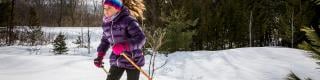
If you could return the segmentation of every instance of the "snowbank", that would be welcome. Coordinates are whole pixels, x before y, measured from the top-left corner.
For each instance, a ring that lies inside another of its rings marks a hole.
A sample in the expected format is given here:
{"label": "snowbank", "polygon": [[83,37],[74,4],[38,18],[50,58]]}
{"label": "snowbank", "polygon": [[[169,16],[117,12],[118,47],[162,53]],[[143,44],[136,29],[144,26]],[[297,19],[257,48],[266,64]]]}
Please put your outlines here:
{"label": "snowbank", "polygon": [[162,69],[158,73],[159,77],[157,78],[160,80],[284,80],[288,74],[292,71],[299,77],[303,79],[309,77],[314,80],[320,80],[320,70],[315,69],[320,67],[315,62],[315,60],[311,59],[305,51],[293,49],[283,48],[270,48],[264,47],[262,48],[247,48],[235,49],[219,51],[206,51],[184,52],[177,52],[169,56],[169,63]]}

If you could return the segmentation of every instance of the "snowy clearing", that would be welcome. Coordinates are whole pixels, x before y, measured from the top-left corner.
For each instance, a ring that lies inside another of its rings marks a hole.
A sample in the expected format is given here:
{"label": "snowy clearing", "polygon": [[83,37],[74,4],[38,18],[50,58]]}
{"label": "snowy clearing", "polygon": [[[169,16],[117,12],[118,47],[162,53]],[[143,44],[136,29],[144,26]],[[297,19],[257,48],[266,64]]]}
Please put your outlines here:
{"label": "snowy clearing", "polygon": [[[176,52],[166,57],[162,55],[158,57],[156,66],[160,66],[166,60],[168,60],[167,65],[157,70],[154,80],[283,80],[291,71],[301,78],[306,78],[308,77],[314,80],[320,80],[320,70],[318,69],[320,66],[315,63],[317,60],[310,58],[307,52],[301,50],[285,48],[280,48],[262,47],[260,48],[244,48],[216,51],[204,51],[182,52]],[[0,47],[0,80],[105,80],[106,76],[102,69],[96,68],[93,64],[94,57],[69,55],[54,56],[52,55],[31,55],[24,49],[19,46],[12,46],[10,47]],[[140,80],[147,80],[142,74]],[[125,73],[121,80],[126,80],[126,75]],[[108,59],[106,55],[105,61],[108,66]],[[144,66],[143,69],[147,70],[148,66]],[[148,56],[146,56],[147,60],[146,65],[148,65]]]}

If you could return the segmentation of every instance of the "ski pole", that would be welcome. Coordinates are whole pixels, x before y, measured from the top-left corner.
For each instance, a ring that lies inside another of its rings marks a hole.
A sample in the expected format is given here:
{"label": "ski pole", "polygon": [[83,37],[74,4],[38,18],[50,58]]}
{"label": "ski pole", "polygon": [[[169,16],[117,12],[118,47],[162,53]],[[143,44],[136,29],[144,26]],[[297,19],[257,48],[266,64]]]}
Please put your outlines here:
{"label": "ski pole", "polygon": [[148,79],[148,80],[152,80],[152,78],[143,70],[135,63],[131,60],[133,59],[130,59],[124,52],[120,54],[125,57],[132,65],[145,75]]}
{"label": "ski pole", "polygon": [[101,67],[106,74],[109,75],[109,72],[106,70],[104,66],[101,66]]}

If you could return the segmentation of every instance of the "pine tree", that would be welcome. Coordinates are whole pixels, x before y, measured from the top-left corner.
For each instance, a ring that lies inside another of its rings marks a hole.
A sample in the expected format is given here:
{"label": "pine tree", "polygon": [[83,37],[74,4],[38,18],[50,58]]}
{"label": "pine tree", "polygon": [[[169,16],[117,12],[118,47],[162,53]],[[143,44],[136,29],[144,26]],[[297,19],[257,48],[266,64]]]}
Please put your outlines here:
{"label": "pine tree", "polygon": [[0,27],[4,27],[9,25],[8,22],[9,24],[8,20],[9,22],[10,12],[10,7],[11,9],[10,4],[10,0],[1,0],[0,5],[0,15],[1,13],[0,18]]}
{"label": "pine tree", "polygon": [[308,77],[303,79],[299,78],[297,75],[292,72],[289,73],[291,74],[288,74],[286,79],[284,80],[312,80],[312,79]]}
{"label": "pine tree", "polygon": [[1,0],[0,3],[0,15],[1,13],[0,18],[0,44],[1,42],[0,46],[4,45],[6,40],[8,36],[6,32],[7,30],[6,31],[6,26],[10,25],[9,24],[10,10],[11,9],[10,5],[10,1],[8,0]]}
{"label": "pine tree", "polygon": [[40,23],[39,18],[37,15],[37,14],[33,7],[30,9],[30,14],[29,27],[30,31],[29,33],[28,31],[29,35],[31,46],[34,46],[38,44],[35,42],[39,42],[40,40],[40,43],[43,39],[43,33],[44,35],[43,31],[41,31]]}
{"label": "pine tree", "polygon": [[302,80],[300,78],[296,76],[292,71],[289,75],[288,74],[286,80]]}
{"label": "pine tree", "polygon": [[171,12],[169,16],[163,18],[164,21],[167,22],[166,27],[168,32],[167,33],[167,39],[169,39],[165,41],[168,41],[163,45],[166,52],[167,51],[173,51],[186,50],[190,50],[190,46],[192,42],[192,38],[195,32],[194,30],[189,30],[187,29],[191,26],[189,24],[193,21],[188,20],[186,13],[184,9],[180,9],[182,10],[175,10]]}
{"label": "pine tree", "polygon": [[3,35],[3,37],[0,37],[1,38],[5,38],[6,45],[13,45],[13,44],[15,41],[17,36],[15,32],[14,31],[15,26],[14,17],[14,10],[15,0],[1,0],[0,5],[0,27],[6,27],[5,33],[0,35]]}
{"label": "pine tree", "polygon": [[[149,30],[154,30],[159,27],[168,29],[168,39],[170,39],[165,48],[173,50],[187,50],[189,49],[181,48],[177,49],[179,45],[175,45],[174,41],[171,37],[178,39],[180,37],[170,36],[175,34],[170,32],[171,30],[180,31],[178,27],[171,27],[176,25],[176,22],[185,23],[185,21],[198,19],[199,20],[197,24],[192,26],[184,26],[183,31],[195,31],[195,34],[191,35],[192,41],[191,46],[191,50],[216,50],[233,48],[244,47],[248,47],[251,40],[253,47],[258,46],[273,46],[296,47],[298,42],[301,41],[302,34],[299,31],[302,25],[310,26],[310,22],[314,21],[318,21],[316,12],[320,11],[315,9],[319,8],[311,2],[315,2],[315,0],[199,0],[146,0],[147,3],[152,5],[147,5],[147,20],[143,23],[146,23],[146,26],[152,26],[157,25],[156,27]],[[185,19],[181,18],[179,20],[174,20],[175,16],[171,16],[170,14],[177,10],[179,11],[182,8],[186,8],[180,16],[185,16]],[[171,20],[161,20],[162,14],[166,15],[170,15],[165,17],[171,18]],[[185,38],[181,38],[179,42],[184,43]],[[248,36],[249,32],[251,32],[251,37]],[[168,47],[168,44],[173,45]],[[251,26],[250,30],[247,28]],[[317,3],[320,4],[319,0]]]}
{"label": "pine tree", "polygon": [[305,50],[311,51],[316,54],[313,55],[313,56],[318,59],[320,59],[320,38],[316,33],[314,29],[306,27],[305,27],[302,29],[300,30],[306,33],[304,34],[307,36],[307,40],[302,42],[302,43],[298,45],[298,47]]}
{"label": "pine tree", "polygon": [[68,54],[66,52],[69,50],[67,49],[65,41],[66,37],[61,33],[59,33],[59,34],[56,38],[53,43],[54,49],[53,50],[55,54],[55,55]]}
{"label": "pine tree", "polygon": [[[30,37],[31,39],[31,45],[34,46],[39,44],[43,44],[41,42],[45,41],[44,40],[44,32],[42,31],[40,26],[34,26],[31,31]],[[37,43],[38,42],[40,43]]]}

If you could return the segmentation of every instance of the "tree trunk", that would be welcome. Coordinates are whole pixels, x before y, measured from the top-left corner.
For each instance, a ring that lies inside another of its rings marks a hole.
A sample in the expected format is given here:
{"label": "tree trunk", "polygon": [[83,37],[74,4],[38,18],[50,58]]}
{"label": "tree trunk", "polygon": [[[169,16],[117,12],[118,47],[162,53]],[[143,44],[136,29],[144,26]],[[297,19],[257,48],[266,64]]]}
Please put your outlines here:
{"label": "tree trunk", "polygon": [[58,26],[61,27],[62,26],[62,22],[63,8],[63,0],[60,0],[60,11],[59,15]]}
{"label": "tree trunk", "polygon": [[252,47],[252,20],[253,18],[252,14],[252,10],[250,11],[250,15],[249,28],[249,46]]}
{"label": "tree trunk", "polygon": [[14,37],[13,33],[14,31],[13,32],[14,24],[14,10],[15,0],[12,0],[11,3],[11,10],[10,17],[9,26],[7,28],[7,32],[6,30],[7,34],[6,37],[7,35],[6,43],[8,46],[13,45]]}
{"label": "tree trunk", "polygon": [[90,35],[90,31],[88,26],[88,36],[87,34],[88,41],[88,45],[87,46],[88,50],[88,54],[90,54],[91,51],[90,50],[91,43],[90,38],[91,40]]}
{"label": "tree trunk", "polygon": [[294,11],[292,11],[291,20],[291,24],[292,34],[291,47],[292,49],[294,46],[294,25],[293,27],[294,23],[294,18],[293,20],[294,16]]}

